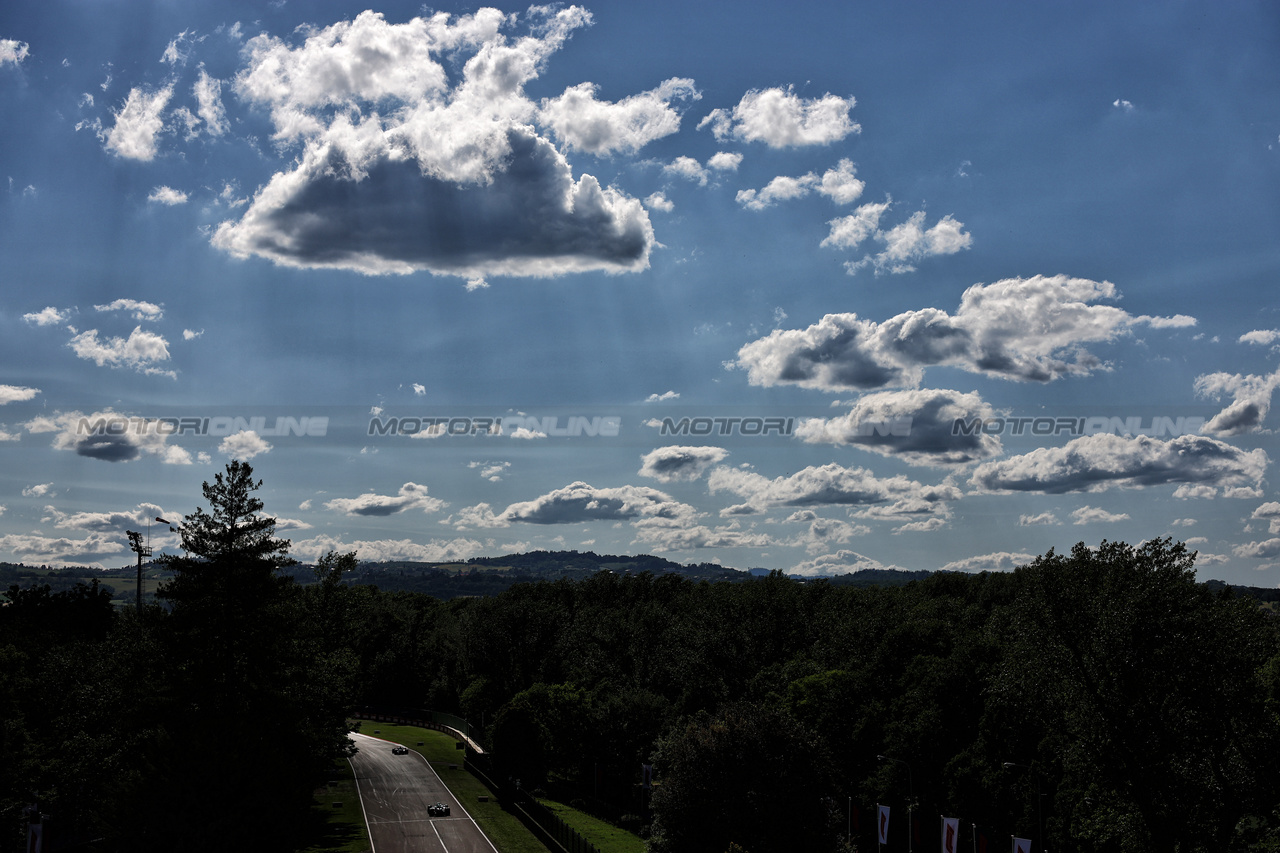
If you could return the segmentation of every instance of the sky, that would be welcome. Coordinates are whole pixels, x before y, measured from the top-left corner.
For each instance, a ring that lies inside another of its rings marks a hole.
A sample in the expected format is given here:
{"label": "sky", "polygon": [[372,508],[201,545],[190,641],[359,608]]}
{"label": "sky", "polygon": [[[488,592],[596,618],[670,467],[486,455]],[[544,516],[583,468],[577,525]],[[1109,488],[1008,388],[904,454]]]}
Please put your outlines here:
{"label": "sky", "polygon": [[130,566],[127,530],[143,531],[155,553],[178,552],[177,523],[202,503],[201,486],[238,458],[264,481],[258,494],[299,560],[352,549],[364,560],[448,561],[537,549],[637,554],[826,577],[870,568],[1008,570],[1054,548],[1172,536],[1197,552],[1197,577],[1265,587],[1280,586],[1280,458],[1271,406],[1280,378],[1280,8],[1269,2],[664,2],[523,6],[101,0],[17,0],[0,7],[0,557],[36,565]]}

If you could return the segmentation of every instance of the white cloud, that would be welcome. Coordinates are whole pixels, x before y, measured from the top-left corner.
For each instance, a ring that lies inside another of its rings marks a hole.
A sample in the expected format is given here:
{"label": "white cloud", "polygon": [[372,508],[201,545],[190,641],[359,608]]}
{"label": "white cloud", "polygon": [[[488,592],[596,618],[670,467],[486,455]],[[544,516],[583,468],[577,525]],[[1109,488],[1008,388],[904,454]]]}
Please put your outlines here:
{"label": "white cloud", "polygon": [[812,507],[825,505],[863,507],[881,506],[889,511],[876,517],[909,518],[945,511],[943,501],[960,498],[960,491],[950,484],[934,486],[925,485],[901,475],[883,478],[864,468],[846,468],[834,462],[821,466],[810,466],[790,475],[771,479],[744,468],[716,467],[709,475],[708,488],[712,494],[724,490],[745,498],[745,504],[735,509],[737,513],[762,512],[773,507]]}
{"label": "white cloud", "polygon": [[669,212],[673,210],[675,205],[671,202],[662,191],[654,192],[644,200],[645,206],[652,210],[658,210],[664,212]]}
{"label": "white cloud", "polygon": [[1112,105],[1115,109],[1128,113],[1134,111],[1134,106],[1132,102],[1124,99],[1116,99]]}
{"label": "white cloud", "polygon": [[848,204],[858,199],[862,194],[866,183],[855,177],[856,170],[852,161],[846,158],[840,160],[836,167],[825,172],[817,189],[819,193],[828,197],[838,204]]}
{"label": "white cloud", "polygon": [[[289,170],[278,172],[260,189],[240,220],[224,222],[214,231],[213,244],[237,257],[261,256],[282,265],[304,268],[343,268],[370,274],[405,274],[418,270],[473,279],[489,275],[550,276],[583,271],[628,272],[646,268],[655,237],[642,203],[586,173],[575,179],[567,159],[537,128],[538,109],[523,90],[574,31],[590,23],[590,14],[579,8],[532,7],[528,14],[530,34],[512,41],[499,30],[517,21],[490,8],[453,20],[444,12],[393,26],[373,11],[313,32],[296,48],[265,33],[246,43],[247,67],[236,76],[234,87],[243,100],[270,109],[277,143],[303,148]],[[461,80],[452,86],[440,56],[461,68]],[[449,235],[424,241],[421,234]]]}
{"label": "white cloud", "polygon": [[49,416],[41,416],[24,423],[23,427],[31,434],[56,433],[51,445],[54,449],[71,451],[80,456],[111,462],[126,462],[138,459],[145,455],[155,456],[165,464],[192,464],[190,454],[181,447],[167,444],[169,433],[159,430],[159,421],[105,410],[86,415],[79,411],[59,412]]}
{"label": "white cloud", "polygon": [[780,176],[773,178],[762,190],[746,189],[737,192],[736,199],[738,203],[751,210],[764,210],[778,201],[801,198],[815,191],[830,198],[838,204],[847,204],[855,200],[862,194],[865,184],[854,176],[854,167],[852,161],[843,158],[836,167],[827,171],[820,178],[814,171],[798,177]]}
{"label": "white cloud", "polygon": [[170,206],[185,204],[188,200],[188,195],[184,192],[162,185],[153,189],[147,200],[152,203],[158,203]]}
{"label": "white cloud", "polygon": [[657,88],[614,103],[596,100],[597,85],[590,83],[582,83],[569,88],[560,96],[542,101],[538,118],[568,147],[601,156],[619,151],[632,153],[652,141],[679,131],[680,113],[671,104],[677,100],[698,100],[700,96],[691,79],[673,78],[665,81]]}
{"label": "white cloud", "polygon": [[821,247],[846,248],[853,248],[878,232],[879,221],[892,202],[887,201],[882,203],[868,203],[857,208],[853,214],[829,221],[830,233],[821,243]]}
{"label": "white cloud", "polygon": [[884,564],[874,559],[850,550],[839,550],[833,553],[816,557],[799,563],[790,569],[790,574],[807,577],[827,577],[853,573],[865,570],[900,570],[898,566]]}
{"label": "white cloud", "polygon": [[85,560],[95,557],[120,553],[127,548],[117,536],[98,532],[89,535],[82,539],[56,538],[32,534],[13,534],[0,536],[0,551],[12,553],[24,560],[51,565],[82,565]]}
{"label": "white cloud", "polygon": [[809,418],[798,421],[795,436],[808,443],[827,443],[844,446],[854,446],[886,456],[899,458],[912,465],[959,465],[996,456],[1003,451],[998,436],[982,434],[979,429],[966,434],[955,429],[956,422],[993,417],[996,413],[976,392],[964,393],[941,389],[911,389],[866,394],[857,399],[848,413],[836,418]]}
{"label": "white cloud", "polygon": [[171,66],[184,65],[189,57],[193,39],[189,30],[185,30],[170,41],[162,55],[160,61]]}
{"label": "white cloud", "polygon": [[150,161],[156,156],[158,148],[158,137],[164,129],[161,114],[171,98],[173,92],[172,85],[154,92],[147,92],[139,88],[132,89],[125,103],[119,112],[114,113],[115,123],[104,135],[105,150],[123,158]]}
{"label": "white cloud", "polygon": [[679,398],[681,395],[673,390],[669,390],[660,394],[656,393],[651,394],[646,398],[646,402],[662,402]]}
{"label": "white cloud", "polygon": [[426,393],[426,387],[419,383],[412,383],[412,387],[413,393],[417,396],[424,396]]}
{"label": "white cloud", "polygon": [[54,483],[43,483],[21,489],[23,497],[42,497],[47,496],[51,493]]}
{"label": "white cloud", "polygon": [[707,166],[712,169],[719,171],[736,171],[739,167],[744,158],[741,153],[733,152],[718,152],[707,160]]}
{"label": "white cloud", "polygon": [[975,470],[970,481],[977,490],[989,492],[1028,492],[1057,494],[1075,492],[1101,492],[1113,487],[1140,488],[1180,483],[1195,487],[1257,490],[1270,459],[1262,449],[1247,452],[1218,440],[1202,436],[1184,435],[1165,441],[1146,436],[1125,436],[1098,434],[1075,438],[1062,447],[1039,448],[1021,456],[984,463]]}
{"label": "white cloud", "polygon": [[108,304],[93,306],[97,312],[128,311],[133,313],[133,318],[140,321],[157,321],[163,318],[163,307],[149,302],[120,298]]}
{"label": "white cloud", "polygon": [[243,461],[248,460],[271,451],[274,447],[260,436],[255,430],[242,430],[234,434],[227,436],[219,445],[219,452],[231,458]]}
{"label": "white cloud", "polygon": [[320,535],[310,539],[291,542],[290,554],[301,561],[313,562],[331,551],[342,553],[355,551],[359,560],[376,562],[405,560],[429,562],[446,562],[463,561],[491,550],[493,544],[469,539],[433,540],[426,543],[419,543],[408,539],[394,540],[349,540],[329,535]]}
{"label": "white cloud", "polygon": [[1095,523],[1113,523],[1131,519],[1127,513],[1113,513],[1097,507],[1086,506],[1074,510],[1071,514],[1074,525],[1080,526]]}
{"label": "white cloud", "polygon": [[674,175],[705,185],[709,179],[709,171],[694,158],[686,156],[679,156],[663,167],[664,173]]}
{"label": "white cloud", "polygon": [[654,450],[642,456],[642,464],[638,473],[642,476],[650,477],[665,483],[698,480],[711,466],[723,461],[729,452],[721,448],[708,446],[666,446]]}
{"label": "white cloud", "polygon": [[1230,404],[1206,423],[1202,430],[1206,434],[1226,437],[1251,432],[1259,432],[1270,408],[1272,395],[1280,383],[1280,371],[1265,376],[1218,373],[1203,375],[1196,378],[1194,385],[1197,394],[1216,400],[1228,394],[1233,398]]}
{"label": "white cloud", "polygon": [[468,467],[473,469],[480,468],[480,474],[482,478],[491,482],[500,482],[503,476],[511,466],[511,463],[506,461],[494,462],[487,462],[473,461],[468,464]]}
{"label": "white cloud", "polygon": [[32,399],[38,394],[41,393],[39,389],[20,386],[4,385],[0,385],[0,405],[5,405],[12,402],[20,402]]}
{"label": "white cloud", "polygon": [[988,285],[976,284],[966,290],[954,316],[935,308],[907,311],[880,324],[852,314],[830,314],[806,329],[778,330],[739,349],[736,365],[747,369],[752,385],[794,384],[823,391],[839,391],[918,386],[926,366],[953,366],[978,374],[1020,381],[1046,382],[1068,375],[1084,375],[1107,367],[1083,347],[1086,343],[1111,341],[1148,319],[1135,317],[1116,307],[1091,303],[1116,297],[1114,284],[1062,276],[1009,279]]}
{"label": "white cloud", "polygon": [[842,98],[829,94],[817,99],[802,99],[790,89],[772,88],[748,91],[731,111],[716,109],[700,122],[698,128],[709,126],[718,140],[735,139],[748,142],[761,141],[774,148],[830,144],[860,131],[860,126],[848,116],[855,103],[854,97]]}
{"label": "white cloud", "polygon": [[737,521],[711,528],[695,521],[702,515],[681,504],[688,511],[682,516],[657,515],[638,519],[632,525],[636,532],[636,542],[641,543],[646,550],[658,553],[686,551],[708,548],[765,548],[780,544],[770,535],[757,531],[751,527],[744,527]]}
{"label": "white cloud", "polygon": [[203,336],[204,330],[196,331],[188,329],[183,329],[183,340],[189,341]]}
{"label": "white cloud", "polygon": [[197,113],[204,122],[206,131],[212,136],[220,136],[226,133],[229,128],[224,107],[221,100],[221,81],[208,75],[202,65],[198,78],[192,89],[198,104]]}
{"label": "white cloud", "polygon": [[1056,526],[1062,524],[1053,512],[1047,511],[1034,515],[1028,515],[1024,514],[1019,516],[1018,526]]}
{"label": "white cloud", "polygon": [[68,310],[61,310],[50,306],[39,312],[23,314],[23,320],[27,323],[38,326],[43,326],[56,325],[65,321],[69,316],[71,312]]}
{"label": "white cloud", "polygon": [[510,526],[510,522],[494,513],[491,504],[482,502],[474,506],[462,508],[454,515],[444,521],[454,525],[459,531],[463,531],[474,528],[502,528]]}
{"label": "white cloud", "polygon": [[172,371],[164,371],[151,365],[157,362],[167,361],[169,357],[167,342],[161,335],[149,332],[143,332],[140,326],[135,328],[128,338],[113,337],[104,341],[99,339],[97,330],[89,330],[73,337],[68,344],[79,358],[96,362],[97,366],[130,367],[143,373],[173,376]]}
{"label": "white cloud", "polygon": [[1233,547],[1233,554],[1238,557],[1260,559],[1272,558],[1280,555],[1280,538],[1273,538],[1265,541],[1248,543]]}
{"label": "white cloud", "polygon": [[11,39],[0,39],[0,67],[2,67],[7,63],[17,65],[23,61],[29,54],[29,44]]}
{"label": "white cloud", "polygon": [[[44,510],[46,515],[40,520],[52,523],[58,527],[78,530],[108,532],[121,532],[130,527],[145,530],[158,517],[165,517],[165,512],[160,506],[149,503],[139,503],[135,509],[129,511],[64,513],[51,506],[46,506]],[[157,534],[169,538],[168,527],[162,526],[156,529]]]}
{"label": "white cloud", "polygon": [[323,505],[328,509],[341,512],[351,516],[369,516],[380,517],[393,515],[410,509],[419,509],[426,513],[432,513],[448,505],[443,501],[428,495],[428,487],[407,481],[394,496],[379,495],[375,493],[365,493],[355,498],[339,498],[328,501]]}
{"label": "white cloud", "polygon": [[1247,343],[1253,345],[1260,345],[1265,346],[1273,344],[1280,340],[1280,330],[1253,330],[1240,336],[1238,340],[1241,343]]}
{"label": "white cloud", "polygon": [[[972,236],[962,230],[965,225],[948,214],[928,229],[924,228],[925,213],[918,210],[909,220],[886,231],[877,231],[872,235],[876,240],[885,244],[884,251],[845,265],[850,275],[869,265],[873,267],[877,274],[888,273],[898,274],[916,270],[915,263],[933,256],[952,254],[968,248],[972,245]],[[829,235],[824,244],[834,238]]]}
{"label": "white cloud", "polygon": [[791,514],[784,523],[806,525],[806,529],[787,544],[804,548],[809,554],[819,554],[831,551],[834,545],[847,543],[851,539],[871,533],[871,528],[865,525],[851,523],[843,520],[820,517],[812,510],[800,510]]}
{"label": "white cloud", "polygon": [[976,556],[948,563],[938,569],[941,571],[967,572],[972,573],[988,571],[1010,571],[1033,562],[1037,555],[1018,552],[994,552],[988,554]]}
{"label": "white cloud", "polygon": [[661,491],[647,487],[629,486],[600,488],[578,481],[529,501],[513,503],[500,515],[505,521],[538,524],[568,524],[604,520],[631,520],[641,517],[683,515],[687,507]]}
{"label": "white cloud", "polygon": [[799,177],[779,176],[773,178],[762,190],[745,189],[738,192],[735,199],[738,203],[751,210],[764,210],[780,200],[788,200],[803,197],[820,184],[816,173],[811,172]]}
{"label": "white cloud", "polygon": [[1268,502],[1259,506],[1251,515],[1251,519],[1268,521],[1269,531],[1272,535],[1280,534],[1280,502]]}

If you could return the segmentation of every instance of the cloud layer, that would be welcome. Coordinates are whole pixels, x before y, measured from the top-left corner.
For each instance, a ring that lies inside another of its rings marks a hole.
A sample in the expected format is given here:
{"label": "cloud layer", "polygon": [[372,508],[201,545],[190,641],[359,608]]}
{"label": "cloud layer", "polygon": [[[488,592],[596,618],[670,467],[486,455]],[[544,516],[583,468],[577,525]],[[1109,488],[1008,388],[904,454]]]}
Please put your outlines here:
{"label": "cloud layer", "polygon": [[934,307],[905,312],[880,323],[849,314],[829,314],[808,329],[776,331],[739,349],[737,365],[746,369],[753,385],[792,384],[825,391],[871,390],[891,387],[910,388],[919,385],[925,367],[949,365],[975,373],[1013,380],[1045,382],[1071,375],[1082,375],[1107,367],[1084,348],[1085,344],[1112,341],[1139,323],[1190,326],[1196,321],[1187,317],[1165,318],[1135,317],[1117,307],[1093,303],[1116,296],[1114,284],[1063,276],[1037,277],[973,285],[965,291],[954,316]]}

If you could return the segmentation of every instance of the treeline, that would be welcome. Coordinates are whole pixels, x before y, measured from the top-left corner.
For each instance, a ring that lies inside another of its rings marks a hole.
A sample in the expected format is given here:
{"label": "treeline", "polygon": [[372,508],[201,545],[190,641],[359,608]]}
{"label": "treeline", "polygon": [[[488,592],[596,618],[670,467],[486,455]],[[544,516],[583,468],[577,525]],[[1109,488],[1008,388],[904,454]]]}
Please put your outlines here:
{"label": "treeline", "polygon": [[[500,772],[530,787],[558,787],[600,810],[640,817],[654,852],[834,850],[859,812],[853,843],[874,850],[874,805],[892,806],[891,846],[905,848],[909,808],[917,833],[935,843],[939,815],[958,817],[993,845],[1015,834],[1055,847],[1089,851],[1279,850],[1280,640],[1274,619],[1254,601],[1195,582],[1192,553],[1165,539],[1134,548],[1117,542],[1048,555],[1015,572],[976,575],[938,574],[902,587],[860,589],[821,582],[801,584],[777,574],[741,583],[694,582],[677,576],[598,574],[587,580],[520,584],[493,598],[444,602],[356,587],[342,590],[369,701],[395,706],[453,709],[482,726]],[[638,787],[645,762],[656,770],[651,803]]]}
{"label": "treeline", "polygon": [[311,788],[345,751],[345,716],[359,706],[451,711],[478,725],[498,776],[572,800],[645,834],[653,853],[875,850],[875,805],[891,806],[889,850],[936,843],[940,815],[962,819],[962,849],[1004,847],[1010,834],[1036,839],[1037,848],[1095,851],[1276,851],[1280,843],[1280,641],[1275,618],[1255,601],[1195,581],[1192,554],[1169,540],[1075,548],[1006,574],[935,574],[905,585],[864,588],[823,581],[801,583],[777,573],[733,583],[692,580],[679,574],[597,572],[584,579],[518,583],[495,596],[446,599],[352,583],[358,555],[329,554],[306,586],[293,580],[247,466],[235,462],[204,491],[212,512],[188,515],[181,531],[189,558],[170,559],[160,606],[116,611],[100,586],[11,588],[0,614],[0,848],[17,846],[21,808],[36,795],[57,837],[91,850],[287,850],[307,833]]}

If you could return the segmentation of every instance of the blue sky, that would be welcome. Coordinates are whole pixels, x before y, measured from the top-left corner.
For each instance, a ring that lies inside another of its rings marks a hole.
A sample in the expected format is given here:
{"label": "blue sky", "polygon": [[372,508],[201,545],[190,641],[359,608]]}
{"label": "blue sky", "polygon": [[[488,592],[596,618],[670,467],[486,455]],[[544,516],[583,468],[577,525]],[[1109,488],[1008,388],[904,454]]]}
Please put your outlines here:
{"label": "blue sky", "polygon": [[[302,560],[336,547],[370,559],[448,560],[539,548],[634,553],[828,576],[868,568],[1000,570],[1076,543],[1174,536],[1199,551],[1199,575],[1266,587],[1280,583],[1280,518],[1272,399],[1280,378],[1280,247],[1280,11],[1271,3],[663,3],[520,7],[55,1],[7,3],[0,24],[0,559],[40,564],[129,565],[125,530],[194,511],[201,483],[239,457],[265,480],[261,497]],[[173,550],[177,537],[152,523],[152,546]]]}

